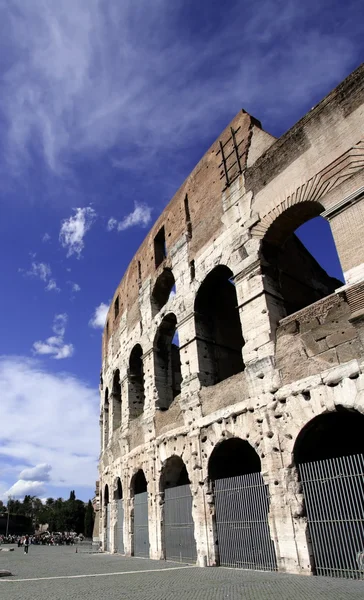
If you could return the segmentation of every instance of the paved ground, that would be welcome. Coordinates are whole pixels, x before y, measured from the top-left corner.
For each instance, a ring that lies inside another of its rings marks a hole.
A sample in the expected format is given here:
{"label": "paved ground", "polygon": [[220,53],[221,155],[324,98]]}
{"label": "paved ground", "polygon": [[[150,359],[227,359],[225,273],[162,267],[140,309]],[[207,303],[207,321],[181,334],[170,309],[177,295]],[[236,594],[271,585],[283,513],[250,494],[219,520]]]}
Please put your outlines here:
{"label": "paved ground", "polygon": [[0,569],[10,569],[14,576],[8,579],[0,578],[0,597],[9,600],[187,600],[358,600],[364,599],[364,581],[358,581],[264,573],[221,568],[199,568],[176,563],[81,552],[76,553],[73,547],[30,547],[29,555],[25,555],[22,549],[16,548],[14,552],[0,552]]}

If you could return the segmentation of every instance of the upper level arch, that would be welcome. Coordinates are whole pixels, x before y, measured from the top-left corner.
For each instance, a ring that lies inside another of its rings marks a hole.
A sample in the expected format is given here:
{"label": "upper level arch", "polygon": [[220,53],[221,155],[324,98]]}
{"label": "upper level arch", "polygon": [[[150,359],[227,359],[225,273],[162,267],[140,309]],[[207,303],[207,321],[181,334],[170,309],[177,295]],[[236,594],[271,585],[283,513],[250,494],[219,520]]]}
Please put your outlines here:
{"label": "upper level arch", "polygon": [[108,505],[110,501],[109,496],[109,487],[107,483],[104,488],[104,495],[103,499],[104,503],[104,506],[106,506]]}
{"label": "upper level arch", "polygon": [[301,229],[302,225],[313,225],[312,219],[316,219],[315,223],[321,233],[322,240],[327,240],[325,248],[318,246],[317,257],[322,260],[323,254],[329,252],[329,261],[339,274],[341,270],[338,260],[335,245],[329,223],[320,217],[324,209],[323,205],[316,201],[307,201],[297,203],[287,208],[276,217],[267,229],[261,243],[261,249],[260,254],[262,266],[262,272],[266,279],[266,290],[273,295],[279,308],[281,318],[296,312],[334,292],[337,288],[341,287],[342,282],[335,277],[330,276],[299,238]]}
{"label": "upper level arch", "polygon": [[226,265],[218,265],[209,272],[197,291],[194,304],[196,332],[200,376],[203,385],[213,385],[243,370],[244,366],[242,355],[242,348],[244,343],[240,320],[236,290],[232,272]]}
{"label": "upper level arch", "polygon": [[113,426],[113,432],[119,427],[121,423],[122,405],[121,390],[120,373],[119,369],[116,369],[113,376],[112,390],[111,395],[112,404]]}
{"label": "upper level arch", "polygon": [[143,412],[145,399],[144,378],[143,355],[143,351],[140,344],[136,344],[133,348],[130,355],[128,373],[129,397],[129,418],[132,419],[137,418]]}
{"label": "upper level arch", "polygon": [[155,383],[158,394],[158,407],[163,410],[168,409],[172,401],[181,391],[181,367],[178,336],[177,331],[177,321],[176,316],[172,313],[168,313],[163,319],[156,333],[153,346],[154,350]]}
{"label": "upper level arch", "polygon": [[157,278],[154,285],[151,296],[152,312],[154,317],[165,305],[168,301],[171,294],[175,289],[175,279],[172,270],[169,268],[164,268],[162,272]]}

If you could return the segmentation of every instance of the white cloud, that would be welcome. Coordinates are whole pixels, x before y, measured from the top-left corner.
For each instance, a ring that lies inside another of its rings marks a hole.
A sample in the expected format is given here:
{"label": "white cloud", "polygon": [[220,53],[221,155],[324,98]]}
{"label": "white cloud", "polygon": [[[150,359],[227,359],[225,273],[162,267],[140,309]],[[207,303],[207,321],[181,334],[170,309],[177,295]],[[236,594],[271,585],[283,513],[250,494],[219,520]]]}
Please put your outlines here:
{"label": "white cloud", "polygon": [[60,288],[58,287],[55,279],[50,279],[46,287],[45,288],[46,291],[51,291],[60,292]]}
{"label": "white cloud", "polygon": [[62,224],[59,236],[60,241],[63,247],[67,249],[67,258],[74,254],[80,259],[84,245],[84,237],[91,227],[96,217],[96,213],[92,207],[86,207],[84,208],[78,208],[74,209],[76,214],[68,219],[65,219]]}
{"label": "white cloud", "polygon": [[48,233],[45,233],[42,238],[42,242],[46,242],[50,241],[51,237]]}
{"label": "white cloud", "polygon": [[144,160],[196,139],[206,139],[216,122],[225,122],[242,107],[254,112],[258,118],[278,109],[283,115],[305,106],[341,79],[357,61],[358,49],[355,45],[360,33],[360,2],[350,11],[342,9],[339,28],[328,28],[326,15],[327,9],[313,0],[290,2],[285,0],[231,1],[220,16],[201,11],[196,17],[200,35],[192,35],[183,12],[184,2],[156,0],[151,11],[148,0],[130,1],[66,0],[45,3],[41,0],[9,0],[0,4],[2,25],[8,34],[1,39],[1,53],[8,58],[3,67],[2,90],[2,109],[7,125],[8,159],[30,158],[31,143],[36,139],[49,167],[56,172],[68,167],[76,153],[126,147],[129,151],[115,159],[118,165],[131,170],[141,162],[130,157],[130,144],[137,148]]}
{"label": "white cloud", "polygon": [[103,328],[105,325],[107,315],[109,307],[106,303],[101,303],[95,310],[93,315],[89,322],[89,326],[93,328]]}
{"label": "white cloud", "polygon": [[51,275],[51,269],[49,265],[45,263],[39,262],[32,262],[31,268],[27,271],[26,270],[25,275],[41,279],[42,281],[46,282]]}
{"label": "white cloud", "polygon": [[147,227],[151,220],[151,216],[152,208],[145,204],[135,202],[134,209],[131,213],[126,216],[119,222],[114,218],[109,219],[107,227],[108,231],[115,229],[122,231],[134,226]]}
{"label": "white cloud", "polygon": [[48,355],[57,360],[71,357],[74,352],[74,348],[72,344],[65,344],[64,341],[65,329],[68,318],[66,313],[55,315],[52,330],[56,335],[50,337],[43,341],[36,341],[33,345],[33,353],[39,355]]}
{"label": "white cloud", "polygon": [[[97,458],[99,450],[99,438],[98,423],[99,403],[98,392],[75,377],[64,373],[54,374],[47,371],[38,361],[20,357],[0,357],[1,414],[0,447],[2,474],[0,496],[6,500],[9,494],[20,497],[27,493],[34,495],[48,495],[43,491],[46,486],[74,489],[80,486],[93,486],[97,476]],[[14,462],[19,465],[17,469],[18,476],[14,475]]]}
{"label": "white cloud", "polygon": [[[60,292],[60,288],[58,287],[55,279],[51,277],[52,273],[50,266],[46,263],[42,262],[37,262],[33,261],[30,269],[26,271],[21,268],[17,270],[25,275],[24,276],[36,278],[40,279],[42,281],[47,283],[44,289],[47,291],[51,291]],[[31,256],[35,257],[35,253]]]}
{"label": "white cloud", "polygon": [[12,497],[19,498],[23,499],[25,495],[32,495],[37,496],[45,493],[45,489],[44,482],[40,481],[31,481],[19,479],[16,483],[11,486],[3,495],[7,498]]}
{"label": "white cloud", "polygon": [[42,481],[42,482],[50,480],[50,472],[52,468],[49,464],[45,463],[41,463],[33,467],[24,469],[20,472],[19,477],[20,480],[31,481]]}
{"label": "white cloud", "polygon": [[79,284],[70,281],[66,282],[71,286],[71,291],[76,293],[81,291],[81,288]]}

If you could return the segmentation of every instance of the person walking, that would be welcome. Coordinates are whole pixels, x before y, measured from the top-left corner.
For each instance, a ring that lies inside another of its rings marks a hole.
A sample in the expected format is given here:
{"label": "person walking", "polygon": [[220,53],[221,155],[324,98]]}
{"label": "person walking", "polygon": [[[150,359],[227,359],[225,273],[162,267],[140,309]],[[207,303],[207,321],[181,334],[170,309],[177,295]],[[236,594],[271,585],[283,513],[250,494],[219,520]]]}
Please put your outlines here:
{"label": "person walking", "polygon": [[24,544],[24,553],[27,554],[28,554],[29,544],[29,535],[25,535]]}

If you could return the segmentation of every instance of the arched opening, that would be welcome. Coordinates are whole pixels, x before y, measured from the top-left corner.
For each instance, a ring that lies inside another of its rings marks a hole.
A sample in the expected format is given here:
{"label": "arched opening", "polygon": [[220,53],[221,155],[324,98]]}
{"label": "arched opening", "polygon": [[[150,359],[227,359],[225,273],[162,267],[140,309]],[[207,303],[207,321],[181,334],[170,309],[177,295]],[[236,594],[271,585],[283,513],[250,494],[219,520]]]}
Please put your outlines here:
{"label": "arched opening", "polygon": [[177,322],[175,315],[169,312],[164,318],[157,332],[154,343],[154,355],[155,383],[158,393],[158,407],[163,410],[167,410],[173,400],[181,391],[181,369],[178,334],[176,330]]}
{"label": "arched opening", "polygon": [[103,446],[104,450],[107,447],[109,439],[109,395],[108,388],[106,388],[105,393],[104,399],[103,418],[104,440]]}
{"label": "arched opening", "polygon": [[343,284],[343,276],[329,223],[319,215],[323,212],[324,208],[319,202],[307,201],[292,206],[285,210],[270,226],[263,240],[261,251],[263,273],[269,283],[265,286],[270,288],[277,302],[278,310],[281,318],[302,309],[332,293]]}
{"label": "arched opening", "polygon": [[131,483],[131,495],[134,499],[134,503],[132,513],[132,555],[139,557],[149,557],[149,538],[148,515],[148,502],[147,481],[143,471],[141,468],[133,477]]}
{"label": "arched opening", "polygon": [[121,411],[122,407],[121,400],[121,393],[120,372],[118,368],[114,373],[112,390],[111,397],[112,405],[113,427],[114,432],[121,424]]}
{"label": "arched opening", "polygon": [[296,439],[293,452],[294,463],[297,465],[303,493],[303,515],[307,523],[306,534],[310,557],[312,572],[317,575],[356,578],[361,577],[358,555],[363,549],[363,533],[362,524],[364,505],[364,484],[362,475],[364,468],[364,414],[337,405],[336,411],[324,413],[315,417],[303,427]]}
{"label": "arched opening", "polygon": [[245,440],[238,438],[230,438],[222,442],[215,447],[210,457],[208,465],[208,474],[211,484],[215,507],[215,512],[213,521],[215,532],[217,561],[219,565],[246,569],[263,570],[277,570],[277,564],[274,544],[271,538],[268,519],[269,509],[269,488],[265,483],[261,474],[261,465],[259,456],[252,446]]}
{"label": "arched opening", "polygon": [[138,343],[134,347],[131,353],[129,363],[128,377],[129,389],[129,416],[131,420],[136,418],[141,415],[144,409],[145,396],[144,385],[144,379],[143,358],[142,360],[143,352],[141,347]]}
{"label": "arched opening", "polygon": [[197,293],[194,306],[199,367],[201,381],[205,386],[213,385],[243,370],[244,366],[242,355],[242,349],[244,342],[241,328],[236,291],[232,272],[228,267],[221,265],[216,267],[206,276]]}
{"label": "arched opening", "polygon": [[162,273],[158,276],[153,289],[151,298],[152,306],[152,313],[154,317],[165,305],[169,299],[170,295],[175,291],[175,280],[172,272],[170,268],[165,268]]}
{"label": "arched opening", "polygon": [[162,506],[162,517],[161,521],[162,531],[162,539],[163,551],[165,559],[183,562],[195,563],[197,559],[196,541],[194,535],[194,524],[192,514],[192,496],[189,478],[185,464],[179,456],[173,455],[164,462],[160,479],[160,490]]}
{"label": "arched opening", "polygon": [[104,503],[104,519],[105,541],[104,543],[105,551],[110,552],[111,542],[111,515],[109,499],[109,488],[106,483],[104,490],[104,497],[103,495]]}
{"label": "arched opening", "polygon": [[117,553],[124,554],[124,541],[123,537],[124,529],[124,514],[123,491],[121,481],[118,476],[116,483],[114,494],[115,499],[116,503],[117,519],[114,529],[115,550]]}

